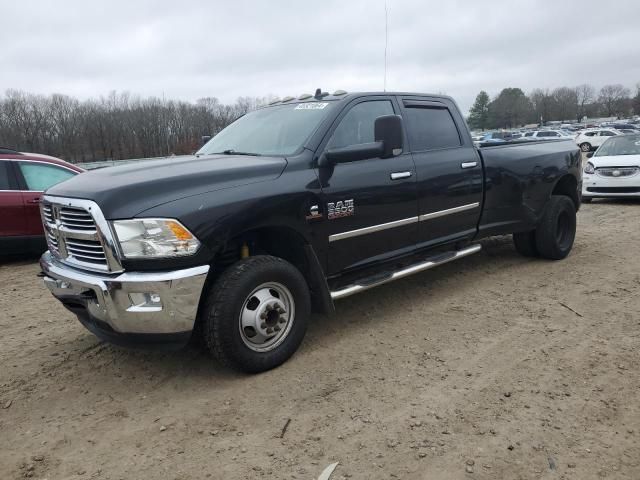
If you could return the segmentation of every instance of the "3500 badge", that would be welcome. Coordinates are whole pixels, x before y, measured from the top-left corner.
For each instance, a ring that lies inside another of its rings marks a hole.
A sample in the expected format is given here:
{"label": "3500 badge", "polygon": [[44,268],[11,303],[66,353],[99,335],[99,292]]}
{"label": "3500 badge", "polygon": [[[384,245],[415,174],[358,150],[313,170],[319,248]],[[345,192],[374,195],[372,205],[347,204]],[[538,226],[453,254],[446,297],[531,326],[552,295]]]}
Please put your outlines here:
{"label": "3500 badge", "polygon": [[334,219],[354,215],[354,202],[353,198],[348,200],[341,201],[335,202],[331,202],[327,204],[327,219]]}

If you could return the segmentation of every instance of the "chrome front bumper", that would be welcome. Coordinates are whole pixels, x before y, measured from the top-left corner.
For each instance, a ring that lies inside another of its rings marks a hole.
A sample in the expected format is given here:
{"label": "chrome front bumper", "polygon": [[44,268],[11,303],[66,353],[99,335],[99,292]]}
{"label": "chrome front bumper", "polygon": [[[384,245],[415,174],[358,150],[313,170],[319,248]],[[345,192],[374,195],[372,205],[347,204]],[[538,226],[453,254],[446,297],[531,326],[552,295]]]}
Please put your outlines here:
{"label": "chrome front bumper", "polygon": [[[44,282],[54,296],[70,310],[77,314],[82,323],[94,333],[98,330],[107,332],[111,335],[131,334],[135,335],[174,334],[185,334],[193,330],[201,294],[210,267],[206,265],[181,270],[157,272],[128,272],[112,275],[80,271],[63,264],[57,260],[47,251],[41,257],[40,264],[44,277]],[[150,298],[152,295],[156,302],[141,302],[140,298]]]}

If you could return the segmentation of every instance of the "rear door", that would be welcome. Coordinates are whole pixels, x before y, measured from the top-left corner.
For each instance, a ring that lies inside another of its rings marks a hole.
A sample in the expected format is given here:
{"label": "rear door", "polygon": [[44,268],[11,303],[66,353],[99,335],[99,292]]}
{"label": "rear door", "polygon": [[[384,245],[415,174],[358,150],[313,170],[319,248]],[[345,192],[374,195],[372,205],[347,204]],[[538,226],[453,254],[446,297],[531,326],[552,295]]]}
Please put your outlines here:
{"label": "rear door", "polygon": [[483,174],[480,158],[464,127],[464,122],[453,102],[440,98],[431,100],[420,97],[400,97],[409,139],[409,144],[417,170],[418,207],[419,213],[418,238],[418,248],[470,238],[475,235],[478,221],[480,216],[483,191]]}
{"label": "rear door", "polygon": [[[417,238],[417,206],[415,169],[412,156],[405,151],[401,155],[391,158],[373,158],[318,168],[317,172],[322,188],[322,204],[318,209],[326,215],[324,221],[317,224],[317,234],[328,239],[327,272],[333,274],[410,252],[414,249]],[[387,96],[370,96],[353,100],[340,114],[320,146],[319,153],[331,148],[345,147],[374,141],[374,123],[377,117],[399,113],[399,108],[394,98]]]}
{"label": "rear door", "polygon": [[0,237],[19,236],[27,235],[27,231],[24,207],[21,193],[19,189],[12,162],[9,160],[0,160]]}
{"label": "rear door", "polygon": [[24,206],[24,211],[26,219],[26,229],[29,235],[39,235],[43,234],[43,229],[39,206],[42,195],[45,190],[52,186],[76,175],[77,172],[64,167],[48,163],[30,160],[21,160],[16,162],[18,178],[22,189],[22,202]]}

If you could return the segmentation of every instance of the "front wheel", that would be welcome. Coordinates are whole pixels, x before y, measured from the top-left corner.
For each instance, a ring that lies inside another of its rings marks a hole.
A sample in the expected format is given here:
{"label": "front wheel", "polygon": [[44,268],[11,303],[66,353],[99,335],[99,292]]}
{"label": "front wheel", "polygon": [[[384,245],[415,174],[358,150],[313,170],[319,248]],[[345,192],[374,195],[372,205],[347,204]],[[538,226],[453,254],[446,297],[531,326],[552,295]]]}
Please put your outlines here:
{"label": "front wheel", "polygon": [[537,249],[542,258],[557,260],[565,258],[570,252],[574,242],[576,231],[576,210],[573,202],[569,197],[560,195],[552,195],[547,204],[545,211],[537,228],[535,236]]}
{"label": "front wheel", "polygon": [[310,295],[305,278],[295,267],[281,258],[260,255],[238,261],[223,272],[210,289],[202,307],[201,318],[205,343],[213,355],[222,363],[232,368],[251,373],[266,371],[282,364],[297,350],[305,334],[310,314]]}

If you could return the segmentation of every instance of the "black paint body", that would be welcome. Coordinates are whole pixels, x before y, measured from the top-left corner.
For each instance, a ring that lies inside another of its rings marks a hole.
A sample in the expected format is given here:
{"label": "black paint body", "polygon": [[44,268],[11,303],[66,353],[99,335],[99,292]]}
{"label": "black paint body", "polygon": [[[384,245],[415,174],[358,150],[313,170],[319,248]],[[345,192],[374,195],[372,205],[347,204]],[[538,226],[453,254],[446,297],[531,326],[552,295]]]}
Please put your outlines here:
{"label": "black paint body", "polygon": [[[321,102],[338,102],[299,152],[286,158],[219,155],[142,162],[86,173],[52,188],[47,194],[95,200],[108,220],[139,217],[166,217],[179,219],[204,244],[196,255],[178,260],[150,260],[124,261],[125,268],[138,271],[181,268],[209,263],[216,265],[216,255],[235,239],[257,229],[267,228],[301,240],[315,255],[326,279],[335,279],[346,273],[420,251],[490,235],[526,231],[535,227],[552,192],[562,186],[579,208],[581,184],[580,153],[573,141],[530,142],[477,149],[473,144],[464,120],[452,99],[443,96],[393,93],[370,93],[323,97]],[[402,155],[385,159],[375,158],[318,168],[318,161],[332,132],[344,114],[357,102],[385,98],[392,102],[395,112],[406,120],[405,109],[410,102],[435,102],[449,110],[459,131],[461,146],[453,148],[413,151],[407,134]],[[479,206],[462,212],[330,242],[331,235],[450,209],[478,202]],[[354,215],[327,220],[327,203],[354,199]],[[391,180],[390,173],[411,171],[409,178]],[[319,215],[310,219],[310,208],[318,205]],[[461,163],[476,162],[476,167],[462,169]]]}

